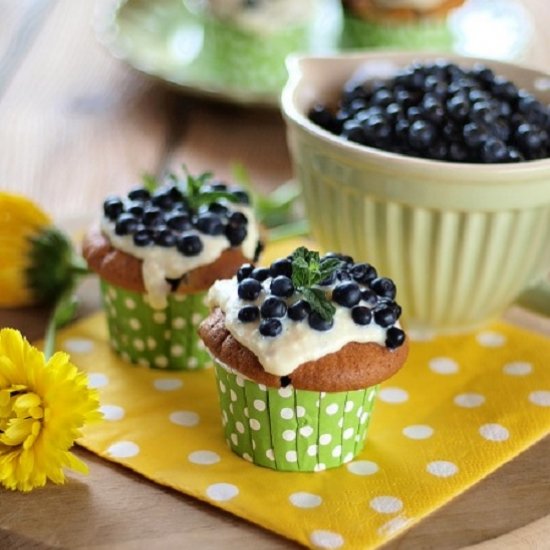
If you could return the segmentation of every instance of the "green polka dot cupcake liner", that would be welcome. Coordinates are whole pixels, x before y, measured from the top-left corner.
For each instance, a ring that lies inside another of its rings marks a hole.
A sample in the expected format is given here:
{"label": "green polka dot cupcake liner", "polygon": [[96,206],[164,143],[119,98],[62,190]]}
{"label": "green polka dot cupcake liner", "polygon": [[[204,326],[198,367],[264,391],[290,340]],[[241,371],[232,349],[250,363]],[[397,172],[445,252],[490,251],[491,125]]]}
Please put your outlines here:
{"label": "green polka dot cupcake liner", "polygon": [[206,292],[186,295],[169,294],[167,307],[163,309],[154,309],[145,301],[145,294],[127,290],[102,281],[101,286],[104,307],[106,312],[111,347],[126,361],[139,365],[162,369],[185,370],[197,370],[211,363],[211,359],[197,333],[198,324],[208,315],[209,310],[205,304]]}
{"label": "green polka dot cupcake liner", "polygon": [[319,392],[295,389],[291,386],[283,388],[270,388],[247,379],[216,361],[215,366],[224,430],[227,443],[233,452],[248,461],[261,466],[281,471],[316,472],[337,467],[352,460],[363,449],[378,386],[374,386],[360,390],[340,392]]}

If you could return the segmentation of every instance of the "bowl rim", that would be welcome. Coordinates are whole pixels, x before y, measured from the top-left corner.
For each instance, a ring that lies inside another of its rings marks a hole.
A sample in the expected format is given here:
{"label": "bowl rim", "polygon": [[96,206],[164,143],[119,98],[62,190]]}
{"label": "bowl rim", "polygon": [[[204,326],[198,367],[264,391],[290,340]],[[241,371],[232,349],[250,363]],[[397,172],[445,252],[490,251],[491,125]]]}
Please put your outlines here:
{"label": "bowl rim", "polygon": [[306,63],[323,63],[330,64],[345,60],[360,61],[364,62],[378,60],[394,61],[407,57],[406,66],[415,60],[424,61],[432,61],[443,59],[455,62],[482,63],[498,71],[498,66],[530,73],[535,77],[550,79],[550,73],[524,64],[519,64],[485,58],[433,51],[376,50],[371,52],[355,51],[324,55],[293,54],[287,57],[286,64],[289,76],[281,95],[281,110],[284,117],[296,125],[313,138],[322,141],[343,153],[362,156],[367,160],[378,162],[391,162],[393,166],[421,171],[427,168],[445,170],[452,169],[457,178],[475,170],[479,176],[485,176],[491,179],[498,177],[500,183],[505,179],[515,179],[520,172],[523,177],[531,172],[536,173],[548,171],[550,176],[550,157],[534,160],[512,163],[473,163],[444,161],[404,155],[349,141],[324,129],[312,122],[296,105],[296,95],[299,85],[302,81],[302,66]]}

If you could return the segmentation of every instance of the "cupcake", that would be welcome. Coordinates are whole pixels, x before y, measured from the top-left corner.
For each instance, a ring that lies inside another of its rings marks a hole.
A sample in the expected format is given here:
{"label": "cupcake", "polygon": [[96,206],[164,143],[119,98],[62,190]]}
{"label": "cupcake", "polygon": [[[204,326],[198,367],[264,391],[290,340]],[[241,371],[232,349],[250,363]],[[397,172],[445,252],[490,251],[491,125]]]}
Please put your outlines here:
{"label": "cupcake", "polygon": [[409,49],[432,49],[437,48],[449,50],[453,44],[453,36],[447,25],[447,16],[451,10],[463,4],[465,0],[342,0],[344,16],[343,46],[352,48],[359,47],[405,47]]}
{"label": "cupcake", "polygon": [[271,94],[281,89],[286,81],[287,75],[284,62],[287,55],[297,51],[309,51],[313,40],[314,23],[318,18],[320,0],[184,0],[186,7],[201,20],[204,35],[202,49],[200,54],[203,68],[209,67],[211,81],[215,83],[247,90],[251,92]]}
{"label": "cupcake", "polygon": [[174,369],[195,369],[203,367],[210,359],[196,333],[197,324],[209,313],[205,304],[206,290],[218,279],[231,277],[242,263],[256,259],[260,249],[258,229],[247,193],[238,187],[215,181],[208,174],[197,178],[190,176],[183,182],[172,176],[168,183],[161,185],[137,187],[124,196],[111,196],[104,201],[102,220],[88,231],[83,244],[83,253],[90,269],[99,275],[108,324],[111,345],[125,360],[145,366]]}
{"label": "cupcake", "polygon": [[378,276],[374,267],[366,263],[356,263],[348,256],[329,254],[321,258],[318,253],[300,247],[291,256],[277,260],[268,268],[256,268],[250,264],[243,265],[232,279],[217,281],[210,290],[208,299],[212,312],[200,325],[199,334],[214,358],[224,427],[228,445],[236,454],[258,465],[284,471],[320,471],[352,460],[362,450],[379,383],[393,375],[404,363],[408,350],[405,334],[398,323],[402,308],[395,302],[396,287],[390,279]]}

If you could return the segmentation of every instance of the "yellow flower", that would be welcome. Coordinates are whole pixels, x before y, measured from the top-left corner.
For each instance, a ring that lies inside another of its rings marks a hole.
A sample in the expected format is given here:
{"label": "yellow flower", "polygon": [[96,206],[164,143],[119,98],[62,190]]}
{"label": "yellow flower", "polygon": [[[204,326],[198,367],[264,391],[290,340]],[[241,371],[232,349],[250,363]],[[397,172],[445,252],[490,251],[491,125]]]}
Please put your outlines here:
{"label": "yellow flower", "polygon": [[74,275],[83,272],[83,263],[76,255],[68,239],[52,225],[50,218],[33,202],[22,196],[0,191],[0,307],[17,307],[46,302],[53,302],[66,290],[70,288],[74,281]]}
{"label": "yellow flower", "polygon": [[86,375],[78,371],[67,354],[58,351],[47,362],[43,353],[29,344],[18,331],[8,328],[0,330],[0,485],[13,490],[29,491],[36,487],[44,486],[48,479],[59,485],[65,481],[64,468],[68,467],[87,474],[87,466],[69,451],[77,437],[81,437],[81,429],[87,422],[100,419],[101,415],[98,411],[99,401],[97,391],[88,388]]}

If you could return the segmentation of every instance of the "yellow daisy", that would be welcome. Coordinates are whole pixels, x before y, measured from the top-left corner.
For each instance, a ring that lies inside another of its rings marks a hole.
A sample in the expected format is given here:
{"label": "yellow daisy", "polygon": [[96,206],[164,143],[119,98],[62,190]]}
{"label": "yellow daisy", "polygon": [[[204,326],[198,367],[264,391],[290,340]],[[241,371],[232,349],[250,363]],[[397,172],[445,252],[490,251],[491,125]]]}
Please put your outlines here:
{"label": "yellow daisy", "polygon": [[44,486],[48,479],[59,485],[65,481],[64,468],[68,467],[87,474],[87,466],[69,451],[76,439],[81,436],[81,429],[87,422],[100,419],[101,415],[98,411],[99,401],[97,391],[87,388],[87,377],[74,366],[66,353],[57,352],[47,362],[43,353],[29,344],[17,330],[3,328],[0,332],[0,485],[13,490],[29,491],[34,488]]}
{"label": "yellow daisy", "polygon": [[57,229],[53,226],[50,217],[30,200],[22,196],[0,191],[0,307],[17,307],[40,303],[52,302],[72,286],[75,276],[85,271],[83,262],[75,253],[68,239]]}

